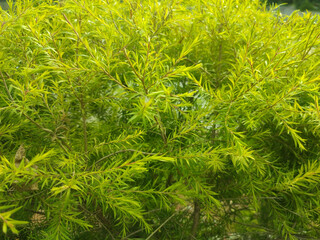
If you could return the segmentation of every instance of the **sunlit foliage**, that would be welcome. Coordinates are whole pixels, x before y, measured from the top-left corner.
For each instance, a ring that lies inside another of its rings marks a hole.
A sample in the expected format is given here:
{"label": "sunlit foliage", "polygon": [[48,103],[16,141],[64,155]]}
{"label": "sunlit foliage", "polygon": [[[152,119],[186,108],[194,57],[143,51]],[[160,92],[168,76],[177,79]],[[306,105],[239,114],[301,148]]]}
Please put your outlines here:
{"label": "sunlit foliage", "polygon": [[157,0],[75,0],[55,1],[25,0],[14,3],[9,1],[10,9],[0,13],[0,219],[4,233],[0,239],[30,239],[268,239],[300,239],[319,236],[320,190],[320,164],[318,160],[320,151],[319,73],[320,25],[318,17],[310,14],[285,17],[261,4],[259,0]]}

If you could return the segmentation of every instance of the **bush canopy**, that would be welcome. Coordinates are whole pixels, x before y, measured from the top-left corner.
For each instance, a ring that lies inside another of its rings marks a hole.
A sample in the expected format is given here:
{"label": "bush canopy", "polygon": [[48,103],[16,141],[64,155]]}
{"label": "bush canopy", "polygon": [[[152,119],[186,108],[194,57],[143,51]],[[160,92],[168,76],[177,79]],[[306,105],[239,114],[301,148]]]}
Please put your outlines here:
{"label": "bush canopy", "polygon": [[310,239],[320,236],[320,116],[319,105],[320,27],[319,17],[308,13],[301,17],[297,13],[284,17],[258,0],[122,0],[65,0],[61,1],[19,0],[14,3],[9,1],[9,10],[0,12],[0,216],[3,234],[0,239],[255,239]]}

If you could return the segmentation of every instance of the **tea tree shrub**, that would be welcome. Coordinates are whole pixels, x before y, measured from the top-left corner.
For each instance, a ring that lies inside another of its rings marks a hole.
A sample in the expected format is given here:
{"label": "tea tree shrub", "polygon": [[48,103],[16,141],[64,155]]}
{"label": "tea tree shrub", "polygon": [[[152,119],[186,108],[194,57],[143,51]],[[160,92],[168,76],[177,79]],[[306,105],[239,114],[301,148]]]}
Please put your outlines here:
{"label": "tea tree shrub", "polygon": [[28,0],[11,3],[9,11],[1,11],[0,46],[0,180],[0,218],[3,234],[1,239],[267,239],[301,239],[319,236],[320,129],[319,96],[319,42],[320,30],[318,17],[307,14],[301,17],[296,14],[284,18],[269,10],[257,0],[185,1],[143,1],[81,0],[47,1]]}

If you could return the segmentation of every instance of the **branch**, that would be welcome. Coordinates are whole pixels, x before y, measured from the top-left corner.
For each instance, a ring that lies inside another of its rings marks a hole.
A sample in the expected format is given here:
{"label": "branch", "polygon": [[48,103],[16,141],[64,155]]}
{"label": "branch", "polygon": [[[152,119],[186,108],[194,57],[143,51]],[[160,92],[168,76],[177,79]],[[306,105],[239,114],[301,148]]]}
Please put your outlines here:
{"label": "branch", "polygon": [[194,206],[193,219],[193,223],[191,233],[192,238],[195,238],[198,230],[198,228],[200,221],[200,205],[198,201],[199,200],[194,200]]}
{"label": "branch", "polygon": [[133,149],[122,149],[124,150],[120,150],[116,152],[110,154],[101,158],[93,164],[96,165],[100,162],[111,157],[120,153],[127,152],[136,152],[146,155],[158,155],[155,153],[150,153],[137,150]]}
{"label": "branch", "polygon": [[134,67],[127,53],[126,48],[124,48],[123,51],[126,58],[128,62],[130,67],[133,71],[134,73],[141,82],[143,86],[144,90],[145,93],[148,94],[148,89],[146,88],[144,78],[141,76],[140,75]]}

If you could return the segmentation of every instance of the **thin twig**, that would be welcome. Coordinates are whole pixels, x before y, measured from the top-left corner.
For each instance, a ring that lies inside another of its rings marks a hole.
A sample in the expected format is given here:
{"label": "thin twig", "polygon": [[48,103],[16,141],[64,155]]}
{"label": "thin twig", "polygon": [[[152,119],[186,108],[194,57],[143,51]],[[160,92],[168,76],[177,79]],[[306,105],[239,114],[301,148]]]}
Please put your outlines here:
{"label": "thin twig", "polygon": [[96,165],[100,162],[111,157],[120,153],[127,152],[135,152],[140,153],[146,155],[158,155],[155,153],[150,153],[137,150],[133,149],[122,149],[124,150],[120,150],[116,152],[115,152],[103,157],[97,161],[95,162],[95,166]]}
{"label": "thin twig", "polygon": [[176,212],[174,213],[165,221],[152,233],[145,239],[147,240],[151,239],[152,236],[159,230],[171,219],[179,212]]}
{"label": "thin twig", "polygon": [[145,81],[143,77],[143,76],[140,75],[135,68],[132,63],[130,59],[128,54],[127,53],[126,48],[123,48],[124,55],[126,58],[128,62],[130,67],[133,71],[134,73],[141,82],[144,89],[145,94],[148,94],[148,90],[145,85]]}

